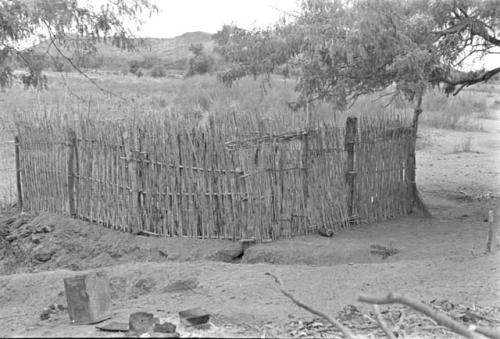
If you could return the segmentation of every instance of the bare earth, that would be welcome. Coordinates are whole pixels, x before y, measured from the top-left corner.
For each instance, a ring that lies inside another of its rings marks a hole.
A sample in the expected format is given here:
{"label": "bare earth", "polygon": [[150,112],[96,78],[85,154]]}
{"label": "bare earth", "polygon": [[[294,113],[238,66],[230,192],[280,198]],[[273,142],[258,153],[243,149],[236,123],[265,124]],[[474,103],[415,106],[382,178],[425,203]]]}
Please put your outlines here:
{"label": "bare earth", "polygon": [[[417,162],[419,166],[417,179],[424,199],[434,215],[434,219],[423,219],[417,215],[372,225],[362,225],[328,238],[315,235],[253,246],[238,258],[238,244],[220,241],[135,237],[76,220],[43,214],[19,229],[49,227],[49,232],[36,234],[39,244],[34,244],[33,235],[13,241],[22,251],[17,252],[17,258],[0,247],[0,286],[0,337],[39,336],[111,336],[90,326],[70,326],[66,312],[54,315],[48,320],[40,320],[41,310],[51,304],[65,304],[63,278],[98,269],[107,272],[111,280],[114,320],[126,322],[130,313],[141,310],[155,313],[159,317],[176,321],[176,312],[193,307],[202,307],[211,313],[214,326],[210,332],[198,332],[179,329],[183,336],[262,336],[268,327],[276,327],[296,318],[312,319],[311,315],[294,305],[283,295],[266,272],[278,275],[297,298],[328,314],[334,315],[349,303],[364,309],[356,300],[356,293],[363,292],[382,295],[392,291],[404,293],[419,300],[427,301],[441,297],[455,303],[477,304],[485,307],[500,306],[500,253],[484,255],[488,225],[484,220],[491,209],[500,218],[500,113],[497,119],[483,120],[484,132],[463,132],[422,129]],[[400,250],[386,259],[370,252],[370,245],[379,245]],[[466,137],[472,137],[472,152],[453,153],[454,146]],[[49,253],[47,261],[34,259],[43,253]]]}

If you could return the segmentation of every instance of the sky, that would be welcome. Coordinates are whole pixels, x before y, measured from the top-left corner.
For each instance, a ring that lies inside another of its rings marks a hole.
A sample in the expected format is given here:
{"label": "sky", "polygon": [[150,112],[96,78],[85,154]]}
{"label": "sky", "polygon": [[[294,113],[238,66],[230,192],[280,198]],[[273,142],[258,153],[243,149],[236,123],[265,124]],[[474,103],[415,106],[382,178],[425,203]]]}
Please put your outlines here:
{"label": "sky", "polygon": [[[149,0],[158,6],[160,13],[150,17],[135,35],[142,37],[167,38],[175,37],[187,32],[201,31],[209,33],[216,33],[225,24],[233,23],[242,28],[248,29],[260,27],[264,28],[274,23],[287,12],[296,11],[299,6],[299,0]],[[104,0],[87,0],[96,10]]]}

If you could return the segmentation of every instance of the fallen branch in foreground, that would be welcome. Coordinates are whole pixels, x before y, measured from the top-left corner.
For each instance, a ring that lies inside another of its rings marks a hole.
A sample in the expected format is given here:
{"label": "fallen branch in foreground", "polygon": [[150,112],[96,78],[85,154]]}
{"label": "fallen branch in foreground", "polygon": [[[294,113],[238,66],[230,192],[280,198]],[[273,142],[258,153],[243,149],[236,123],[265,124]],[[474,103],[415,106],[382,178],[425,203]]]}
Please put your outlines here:
{"label": "fallen branch in foreground", "polygon": [[499,331],[492,329],[479,327],[475,327],[475,331],[470,330],[468,327],[456,321],[447,315],[441,312],[439,312],[424,304],[405,296],[390,293],[384,297],[377,297],[364,294],[360,294],[357,299],[358,301],[367,303],[380,305],[381,304],[390,304],[399,303],[412,308],[426,315],[436,321],[440,325],[444,326],[456,333],[468,338],[475,339],[484,338],[483,335],[492,338],[500,338],[500,334]]}
{"label": "fallen branch in foreground", "polygon": [[373,307],[376,318],[377,321],[382,330],[385,332],[389,339],[396,339],[396,338],[393,333],[389,328],[387,324],[384,320],[382,316],[379,308],[377,304],[374,304]]}
{"label": "fallen branch in foreground", "polygon": [[270,273],[264,273],[274,278],[276,282],[280,285],[280,291],[286,296],[290,299],[298,306],[302,308],[315,315],[319,316],[323,318],[329,322],[343,333],[345,337],[352,339],[358,338],[348,328],[344,326],[337,320],[319,311],[318,311],[296,299],[295,297],[285,290],[284,282],[278,277]]}

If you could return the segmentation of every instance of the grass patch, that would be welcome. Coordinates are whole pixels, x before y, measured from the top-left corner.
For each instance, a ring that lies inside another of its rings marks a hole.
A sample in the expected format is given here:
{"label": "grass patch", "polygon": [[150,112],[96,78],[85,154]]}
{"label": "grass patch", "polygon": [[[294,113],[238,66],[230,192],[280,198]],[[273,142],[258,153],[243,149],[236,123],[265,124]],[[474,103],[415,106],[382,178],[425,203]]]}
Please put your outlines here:
{"label": "grass patch", "polygon": [[420,120],[423,125],[434,128],[469,131],[480,131],[483,129],[481,123],[478,118],[478,113],[487,112],[487,105],[484,96],[488,94],[473,93],[464,91],[455,97],[447,97],[443,94],[436,91],[428,92],[423,101],[423,107],[424,111]]}

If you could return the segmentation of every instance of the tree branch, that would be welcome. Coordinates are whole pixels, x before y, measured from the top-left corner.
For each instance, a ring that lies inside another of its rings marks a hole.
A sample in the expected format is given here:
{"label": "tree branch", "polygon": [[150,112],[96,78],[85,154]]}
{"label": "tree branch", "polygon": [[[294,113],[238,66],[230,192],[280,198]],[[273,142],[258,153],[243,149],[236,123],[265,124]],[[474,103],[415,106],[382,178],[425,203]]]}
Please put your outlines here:
{"label": "tree branch", "polygon": [[477,18],[465,17],[460,19],[458,23],[446,29],[439,31],[435,31],[432,33],[436,35],[435,41],[439,40],[443,36],[455,34],[462,32],[468,28],[470,33],[471,39],[474,35],[482,38],[486,41],[496,46],[500,46],[500,39],[498,39],[492,34],[488,33],[488,29],[492,29],[487,24]]}
{"label": "tree branch", "polygon": [[440,325],[444,326],[456,333],[471,339],[476,339],[485,338],[481,335],[471,330],[464,325],[454,320],[444,313],[437,311],[426,305],[402,295],[398,295],[390,293],[384,297],[377,297],[364,294],[360,294],[357,299],[361,302],[372,304],[390,304],[399,303],[412,308],[426,315],[436,321]]}
{"label": "tree branch", "polygon": [[[477,83],[486,82],[492,78],[496,74],[500,73],[500,67],[499,67],[486,71],[480,71],[462,72],[454,70],[447,72],[443,70],[438,70],[431,75],[429,81],[436,84],[439,83],[445,83],[446,85],[445,92],[448,94],[453,93],[454,96],[458,94],[463,88],[468,87]],[[456,89],[457,85],[460,88]]]}
{"label": "tree branch", "polygon": [[112,96],[114,96],[124,101],[127,101],[127,99],[115,93],[100,86],[96,81],[92,79],[83,71],[77,66],[74,64],[73,60],[64,54],[56,43],[55,44],[54,36],[51,29],[49,24],[45,23],[49,33],[49,37],[51,41],[51,45],[53,45],[59,55],[61,55],[65,60],[69,62],[71,66],[87,80],[97,88],[104,93],[106,93]]}
{"label": "tree branch", "polygon": [[276,283],[278,283],[280,287],[280,291],[286,296],[290,299],[298,306],[302,308],[315,315],[322,317],[330,323],[337,328],[343,333],[345,337],[352,339],[358,338],[348,328],[344,326],[337,320],[321,312],[316,310],[309,306],[297,300],[295,297],[285,290],[285,287],[283,282],[280,278],[276,276],[271,273],[265,273],[265,275],[268,275],[274,278]]}
{"label": "tree branch", "polygon": [[389,339],[396,339],[392,331],[391,331],[386,323],[383,318],[378,305],[374,303],[373,307],[377,322],[384,332],[385,332]]}

